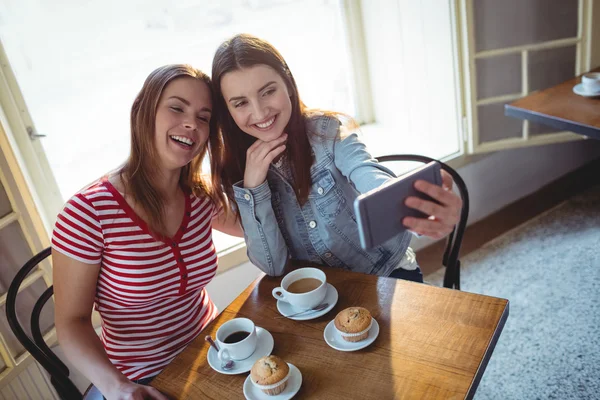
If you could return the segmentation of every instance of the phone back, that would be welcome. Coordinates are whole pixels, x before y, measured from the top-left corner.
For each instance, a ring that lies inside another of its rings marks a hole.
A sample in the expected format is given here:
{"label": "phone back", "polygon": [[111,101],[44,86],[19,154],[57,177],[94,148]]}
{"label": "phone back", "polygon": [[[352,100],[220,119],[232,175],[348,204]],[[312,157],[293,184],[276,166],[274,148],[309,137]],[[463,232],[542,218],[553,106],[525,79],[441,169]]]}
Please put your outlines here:
{"label": "phone back", "polygon": [[354,204],[357,219],[361,245],[365,249],[372,248],[381,244],[406,230],[406,227],[402,223],[403,218],[409,216],[420,218],[427,218],[427,215],[404,204],[406,197],[413,196],[422,198],[431,201],[436,201],[414,188],[414,181],[423,180],[441,186],[442,182],[440,163],[433,161],[406,174],[392,179],[381,186],[357,197]]}

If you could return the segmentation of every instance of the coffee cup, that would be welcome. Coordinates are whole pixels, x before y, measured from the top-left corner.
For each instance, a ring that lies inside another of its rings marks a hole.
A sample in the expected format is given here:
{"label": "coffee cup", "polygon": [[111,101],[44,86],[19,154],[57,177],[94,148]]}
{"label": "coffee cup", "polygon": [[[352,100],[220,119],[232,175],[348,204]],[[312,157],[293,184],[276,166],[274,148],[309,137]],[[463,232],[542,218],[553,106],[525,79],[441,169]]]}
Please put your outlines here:
{"label": "coffee cup", "polygon": [[592,94],[596,93],[600,94],[600,72],[595,72],[591,73],[587,73],[582,75],[581,82],[583,90],[588,93]]}
{"label": "coffee cup", "polygon": [[293,307],[300,310],[305,310],[310,309],[320,304],[325,298],[327,291],[327,287],[326,276],[324,272],[316,268],[302,268],[291,272],[282,279],[280,287],[276,287],[272,292],[273,296],[277,299],[288,303]]}
{"label": "coffee cup", "polygon": [[257,337],[256,328],[254,322],[246,318],[234,318],[220,326],[216,334],[216,340],[219,348],[218,357],[221,361],[226,361],[231,359],[236,361],[243,360],[251,356],[254,352],[257,346]]}

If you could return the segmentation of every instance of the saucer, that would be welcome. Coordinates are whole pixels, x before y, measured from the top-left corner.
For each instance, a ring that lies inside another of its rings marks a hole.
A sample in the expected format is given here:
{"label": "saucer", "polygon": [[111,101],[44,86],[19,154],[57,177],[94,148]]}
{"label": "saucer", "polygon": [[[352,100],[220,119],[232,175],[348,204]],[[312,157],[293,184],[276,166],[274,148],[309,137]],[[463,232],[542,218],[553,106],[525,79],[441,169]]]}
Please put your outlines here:
{"label": "saucer", "polygon": [[372,325],[367,338],[357,342],[351,342],[345,341],[335,327],[333,319],[327,326],[324,331],[324,338],[328,345],[333,348],[340,351],[354,351],[362,349],[368,346],[375,341],[379,333],[379,325],[373,317],[372,321]]}
{"label": "saucer", "polygon": [[207,354],[207,359],[210,366],[216,371],[223,374],[232,375],[244,373],[250,371],[254,363],[260,358],[271,354],[274,346],[274,340],[270,332],[263,328],[256,326],[257,340],[257,346],[253,354],[249,357],[243,360],[235,361],[235,368],[228,370],[223,370],[221,367],[221,360],[219,360],[216,350],[211,345]]}
{"label": "saucer", "polygon": [[[323,303],[329,303],[328,307],[320,311],[316,312],[308,312],[292,317],[287,318],[300,321],[314,319],[326,314],[328,312],[334,307],[338,300],[338,293],[334,286],[328,283],[327,284],[328,286],[326,295],[322,302]],[[302,309],[298,309],[292,306],[289,303],[279,300],[277,302],[277,308],[280,314],[284,316],[293,314],[302,311]]]}
{"label": "saucer", "polygon": [[300,389],[302,382],[302,375],[299,369],[292,364],[288,363],[290,370],[290,375],[288,379],[286,388],[280,394],[272,396],[265,393],[253,384],[251,380],[250,374],[246,379],[243,386],[243,392],[246,399],[251,400],[287,400],[292,398]]}
{"label": "saucer", "polygon": [[580,95],[586,97],[598,97],[600,96],[600,92],[588,92],[583,89],[583,85],[580,83],[573,87],[573,91],[575,94]]}

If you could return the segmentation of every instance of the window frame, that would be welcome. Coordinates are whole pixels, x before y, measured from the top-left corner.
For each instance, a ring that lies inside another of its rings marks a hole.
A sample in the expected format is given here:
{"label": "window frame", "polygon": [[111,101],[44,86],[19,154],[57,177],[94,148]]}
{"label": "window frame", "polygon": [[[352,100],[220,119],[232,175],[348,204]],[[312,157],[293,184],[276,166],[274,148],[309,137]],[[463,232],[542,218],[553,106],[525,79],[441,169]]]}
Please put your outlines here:
{"label": "window frame", "polygon": [[[480,142],[478,131],[477,105],[492,104],[514,101],[529,94],[528,79],[528,55],[529,51],[560,48],[570,45],[576,45],[576,75],[583,73],[591,69],[593,56],[592,42],[598,42],[598,26],[594,34],[593,14],[600,14],[599,7],[593,7],[592,0],[578,0],[578,30],[577,37],[547,41],[539,43],[475,52],[475,46],[473,12],[474,6],[474,0],[454,0],[457,11],[456,16],[460,46],[460,56],[464,114],[463,119],[463,131],[465,135],[465,154],[469,155],[486,153],[501,150],[572,141],[585,139],[580,135],[564,131],[537,135],[533,137],[529,135],[529,124],[527,120],[523,121],[523,136],[519,138],[510,138],[484,142]],[[508,54],[521,54],[521,71],[523,78],[521,92],[478,100],[476,94],[475,60],[479,58],[485,58]]]}

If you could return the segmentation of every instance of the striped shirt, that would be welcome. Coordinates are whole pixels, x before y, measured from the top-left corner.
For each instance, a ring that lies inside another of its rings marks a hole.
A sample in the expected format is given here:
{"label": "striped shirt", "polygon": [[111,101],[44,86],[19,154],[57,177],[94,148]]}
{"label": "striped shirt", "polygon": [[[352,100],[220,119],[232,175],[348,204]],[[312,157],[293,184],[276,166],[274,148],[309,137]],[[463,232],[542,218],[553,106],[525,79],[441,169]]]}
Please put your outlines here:
{"label": "striped shirt", "polygon": [[70,198],[58,216],[52,239],[53,249],[86,264],[100,264],[95,301],[95,307],[101,316],[102,324],[100,336],[109,359],[122,373],[132,380],[155,376],[180,352],[186,347],[217,314],[217,310],[204,288],[216,274],[217,257],[212,238],[212,219],[216,214],[215,206],[206,198],[199,198],[192,194],[186,195],[185,214],[180,228],[173,238],[162,238],[152,233],[144,221],[138,217],[119,192],[104,178]]}

